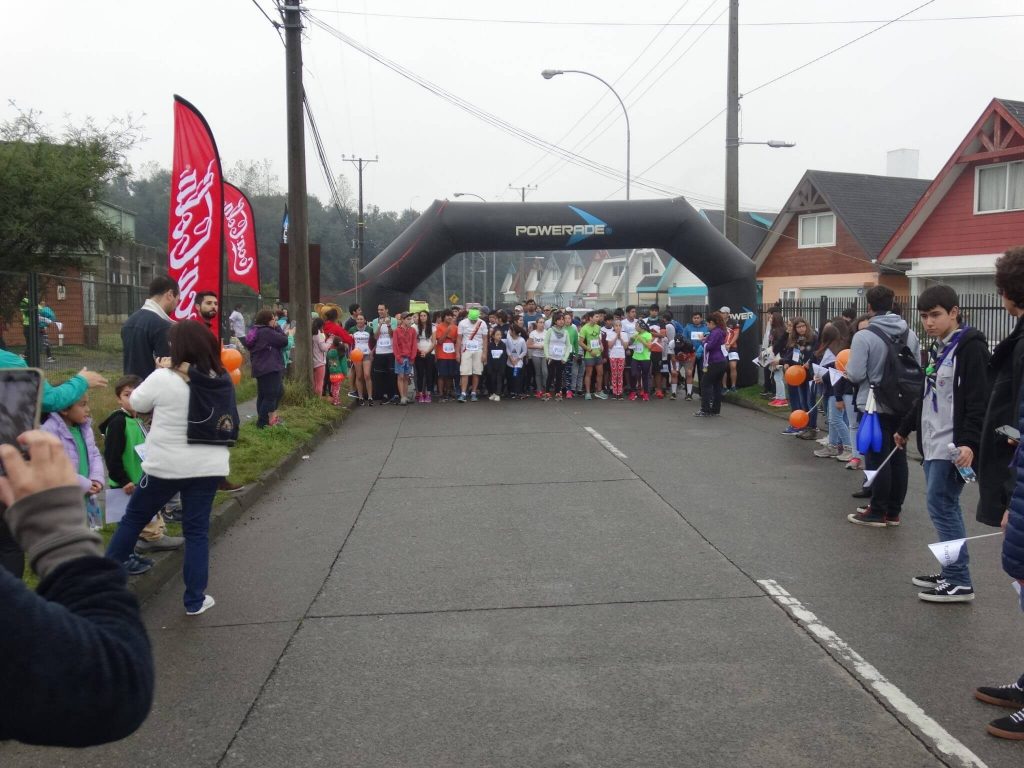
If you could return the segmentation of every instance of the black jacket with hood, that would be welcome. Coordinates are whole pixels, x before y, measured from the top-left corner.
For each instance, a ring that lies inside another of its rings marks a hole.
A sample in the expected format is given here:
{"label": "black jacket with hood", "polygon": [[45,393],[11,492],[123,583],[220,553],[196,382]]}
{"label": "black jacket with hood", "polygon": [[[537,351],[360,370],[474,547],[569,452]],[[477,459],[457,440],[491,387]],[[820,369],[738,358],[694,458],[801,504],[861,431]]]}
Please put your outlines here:
{"label": "black jacket with hood", "polygon": [[[968,327],[964,329],[954,354],[953,391],[953,441],[956,445],[970,447],[974,454],[973,466],[977,468],[978,464],[983,422],[988,401],[989,386],[988,371],[989,354],[987,342],[983,333],[977,329]],[[923,456],[921,429],[922,407],[925,399],[922,393],[912,408],[904,417],[897,431],[901,435],[905,437],[913,431],[917,431],[917,446]]]}

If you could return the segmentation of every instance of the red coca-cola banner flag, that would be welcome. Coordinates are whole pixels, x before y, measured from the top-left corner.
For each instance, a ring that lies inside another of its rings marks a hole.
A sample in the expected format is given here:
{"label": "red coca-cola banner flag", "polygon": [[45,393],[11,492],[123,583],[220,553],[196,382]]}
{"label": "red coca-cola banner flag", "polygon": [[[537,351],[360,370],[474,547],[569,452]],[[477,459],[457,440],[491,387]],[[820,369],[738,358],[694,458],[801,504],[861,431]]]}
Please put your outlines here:
{"label": "red coca-cola banner flag", "polygon": [[[224,216],[222,174],[217,147],[207,122],[195,107],[183,98],[174,95],[174,144],[169,215],[168,273],[179,284],[180,298],[172,316],[177,322],[189,318],[203,321],[194,302],[196,292],[211,291],[222,297],[221,274],[222,237]],[[219,339],[219,321],[209,325]]]}
{"label": "red coca-cola banner flag", "polygon": [[228,265],[228,280],[250,287],[256,294],[260,294],[260,285],[258,255],[255,227],[255,220],[250,202],[243,192],[225,180],[223,184],[224,194],[224,228],[227,247]]}

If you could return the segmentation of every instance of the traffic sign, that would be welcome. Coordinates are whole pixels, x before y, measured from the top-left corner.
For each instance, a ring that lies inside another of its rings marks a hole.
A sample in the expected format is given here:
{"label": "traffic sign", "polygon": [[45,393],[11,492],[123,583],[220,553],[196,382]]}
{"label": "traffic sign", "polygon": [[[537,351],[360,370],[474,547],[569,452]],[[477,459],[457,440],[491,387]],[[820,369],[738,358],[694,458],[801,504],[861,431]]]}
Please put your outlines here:
{"label": "traffic sign", "polygon": [[455,304],[458,302],[459,298],[460,297],[456,294],[454,293],[449,296],[449,301],[451,304]]}

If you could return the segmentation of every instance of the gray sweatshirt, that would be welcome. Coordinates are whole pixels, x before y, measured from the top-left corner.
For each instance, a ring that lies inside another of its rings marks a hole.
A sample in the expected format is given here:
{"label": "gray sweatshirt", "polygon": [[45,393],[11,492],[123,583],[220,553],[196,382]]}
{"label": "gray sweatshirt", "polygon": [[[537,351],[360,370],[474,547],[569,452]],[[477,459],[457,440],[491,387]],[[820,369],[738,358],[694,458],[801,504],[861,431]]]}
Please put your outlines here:
{"label": "gray sweatshirt", "polygon": [[513,367],[512,356],[519,359],[520,364],[524,364],[527,353],[527,347],[526,342],[522,337],[514,338],[510,336],[505,340],[508,357],[507,364],[508,367]]}
{"label": "gray sweatshirt", "polygon": [[[851,345],[851,351],[847,369],[847,375],[851,382],[858,385],[857,398],[857,406],[864,409],[871,384],[878,384],[883,375],[887,351],[884,342],[872,331],[865,329],[854,334]],[[882,330],[893,339],[897,338],[908,329],[907,323],[897,315],[889,313],[872,317],[868,325]],[[916,357],[920,358],[920,345],[915,333],[911,329],[908,334],[907,345]],[[890,412],[878,402],[878,411],[882,413]]]}

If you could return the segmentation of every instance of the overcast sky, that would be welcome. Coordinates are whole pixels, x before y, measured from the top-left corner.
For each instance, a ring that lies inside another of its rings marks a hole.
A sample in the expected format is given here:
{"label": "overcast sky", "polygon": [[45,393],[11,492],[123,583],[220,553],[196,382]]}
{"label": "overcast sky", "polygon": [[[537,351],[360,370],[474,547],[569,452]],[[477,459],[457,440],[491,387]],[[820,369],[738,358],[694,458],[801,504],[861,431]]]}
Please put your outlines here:
{"label": "overcast sky", "polygon": [[[462,0],[306,0],[314,16],[456,96],[521,129],[620,171],[625,170],[625,130],[618,104],[600,82],[569,74],[547,81],[539,75],[544,68],[585,69],[614,83],[630,110],[633,172],[668,192],[684,191],[698,207],[720,207],[723,195],[725,118],[720,116],[666,159],[658,160],[725,107],[727,0],[651,0],[629,4],[607,0],[502,3]],[[148,139],[131,157],[135,166],[151,160],[169,167],[172,153],[172,93],[180,93],[202,110],[214,130],[226,170],[237,160],[268,158],[285,181],[284,50],[276,34],[251,0],[114,0],[102,5],[64,0],[4,1],[6,22],[0,28],[0,71],[4,72],[2,119],[15,114],[7,100],[42,111],[48,121],[140,113]],[[909,17],[742,99],[741,134],[747,140],[787,139],[798,143],[796,149],[740,148],[741,207],[778,211],[807,168],[882,174],[887,149],[920,149],[920,177],[935,176],[992,96],[1024,100],[1020,69],[1024,6],[1019,0],[935,0]],[[306,88],[335,173],[345,172],[355,189],[354,169],[341,154],[381,158],[365,172],[366,199],[386,209],[424,208],[431,200],[465,190],[495,201],[519,199],[508,185],[538,185],[527,200],[590,200],[623,196],[622,183],[563,162],[470,115],[312,26],[304,39]],[[754,88],[920,5],[925,1],[743,0],[740,5],[740,93]],[[326,187],[311,147],[307,153],[309,189],[326,200]],[[911,21],[966,16],[1004,15],[997,19]],[[632,198],[666,196],[634,185]],[[257,0],[276,19],[272,0]]]}

